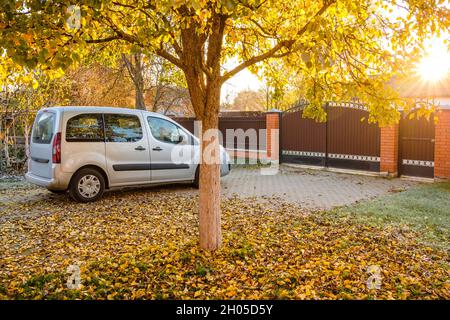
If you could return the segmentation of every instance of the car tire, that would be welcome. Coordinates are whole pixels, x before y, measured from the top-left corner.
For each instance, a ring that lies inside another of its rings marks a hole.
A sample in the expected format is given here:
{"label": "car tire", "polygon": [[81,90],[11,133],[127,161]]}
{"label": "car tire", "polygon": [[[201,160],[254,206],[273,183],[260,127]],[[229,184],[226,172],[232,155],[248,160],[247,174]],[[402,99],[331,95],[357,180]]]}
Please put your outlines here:
{"label": "car tire", "polygon": [[195,177],[193,183],[193,187],[197,189],[199,188],[199,177],[200,165],[198,165],[195,173]]}
{"label": "car tire", "polygon": [[101,198],[104,192],[105,188],[105,181],[103,175],[98,171],[94,169],[90,168],[86,168],[81,170],[74,175],[71,181],[69,189],[69,194],[72,199],[78,202],[93,202]]}
{"label": "car tire", "polygon": [[67,190],[58,190],[46,189],[52,193],[57,194],[62,194],[66,193]]}

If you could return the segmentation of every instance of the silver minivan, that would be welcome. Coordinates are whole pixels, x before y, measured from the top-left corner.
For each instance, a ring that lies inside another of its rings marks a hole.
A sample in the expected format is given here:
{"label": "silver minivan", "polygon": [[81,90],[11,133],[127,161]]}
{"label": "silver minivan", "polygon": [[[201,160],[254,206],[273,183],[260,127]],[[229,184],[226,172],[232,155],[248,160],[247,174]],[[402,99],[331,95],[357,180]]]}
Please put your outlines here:
{"label": "silver minivan", "polygon": [[[187,130],[171,119],[161,114],[133,109],[105,107],[49,107],[41,110],[37,113],[32,132],[30,147],[30,156],[26,178],[31,183],[42,186],[55,193],[62,193],[68,190],[71,197],[76,201],[85,202],[95,201],[101,197],[105,189],[140,185],[188,182],[198,186],[199,174],[199,140]],[[230,170],[230,157],[221,145],[221,176],[227,175]]]}

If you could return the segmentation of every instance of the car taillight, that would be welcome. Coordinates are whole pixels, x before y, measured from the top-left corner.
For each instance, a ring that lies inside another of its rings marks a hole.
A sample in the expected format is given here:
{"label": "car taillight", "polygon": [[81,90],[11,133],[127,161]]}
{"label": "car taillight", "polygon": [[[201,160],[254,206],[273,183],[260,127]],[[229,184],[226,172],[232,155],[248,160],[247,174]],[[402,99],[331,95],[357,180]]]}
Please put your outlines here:
{"label": "car taillight", "polygon": [[58,132],[55,136],[54,141],[53,139],[52,158],[52,162],[55,163],[60,163],[61,161],[61,132]]}

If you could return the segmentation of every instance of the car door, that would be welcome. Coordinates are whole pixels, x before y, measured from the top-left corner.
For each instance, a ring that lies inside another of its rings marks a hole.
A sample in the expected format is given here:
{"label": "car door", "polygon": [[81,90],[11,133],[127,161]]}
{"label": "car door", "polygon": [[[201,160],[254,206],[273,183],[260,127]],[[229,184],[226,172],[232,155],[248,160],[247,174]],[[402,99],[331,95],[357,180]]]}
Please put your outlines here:
{"label": "car door", "polygon": [[195,170],[195,166],[192,161],[193,151],[192,139],[190,135],[186,133],[184,129],[172,122],[168,120],[153,116],[147,116],[147,123],[149,127],[150,134],[149,136],[151,164],[151,172],[152,182],[180,181],[193,179]]}
{"label": "car door", "polygon": [[118,113],[113,113],[109,114],[104,114],[105,132],[106,160],[108,173],[110,178],[110,186],[118,186],[149,183],[151,179],[150,162],[150,156],[148,136],[143,129],[144,122],[141,113],[134,114]]}
{"label": "car door", "polygon": [[39,112],[36,117],[33,127],[31,139],[30,150],[29,172],[37,176],[49,179],[53,177],[52,148],[52,142],[56,134],[56,128],[58,121],[56,113],[45,110]]}
{"label": "car door", "polygon": [[79,111],[69,111],[64,113],[64,117],[67,121],[63,126],[63,133],[62,140],[64,141],[61,152],[61,167],[62,171],[72,173],[85,165],[95,165],[105,170],[106,165],[105,154],[105,142],[104,133],[103,114],[100,112],[95,112],[79,113]]}

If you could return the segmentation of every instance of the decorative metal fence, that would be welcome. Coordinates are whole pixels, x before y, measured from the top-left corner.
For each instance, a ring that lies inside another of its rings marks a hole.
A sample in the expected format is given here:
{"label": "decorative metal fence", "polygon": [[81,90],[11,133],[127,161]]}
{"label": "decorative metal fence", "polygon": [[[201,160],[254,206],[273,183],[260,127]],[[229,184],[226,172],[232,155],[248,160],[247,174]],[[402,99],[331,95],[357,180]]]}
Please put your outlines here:
{"label": "decorative metal fence", "polygon": [[322,123],[301,117],[306,104],[297,106],[283,113],[281,122],[281,144],[282,162],[287,162],[311,165],[373,171],[380,171],[380,130],[377,125],[368,123],[368,113],[362,104],[354,103],[329,103],[325,106],[327,114],[327,121]]}

